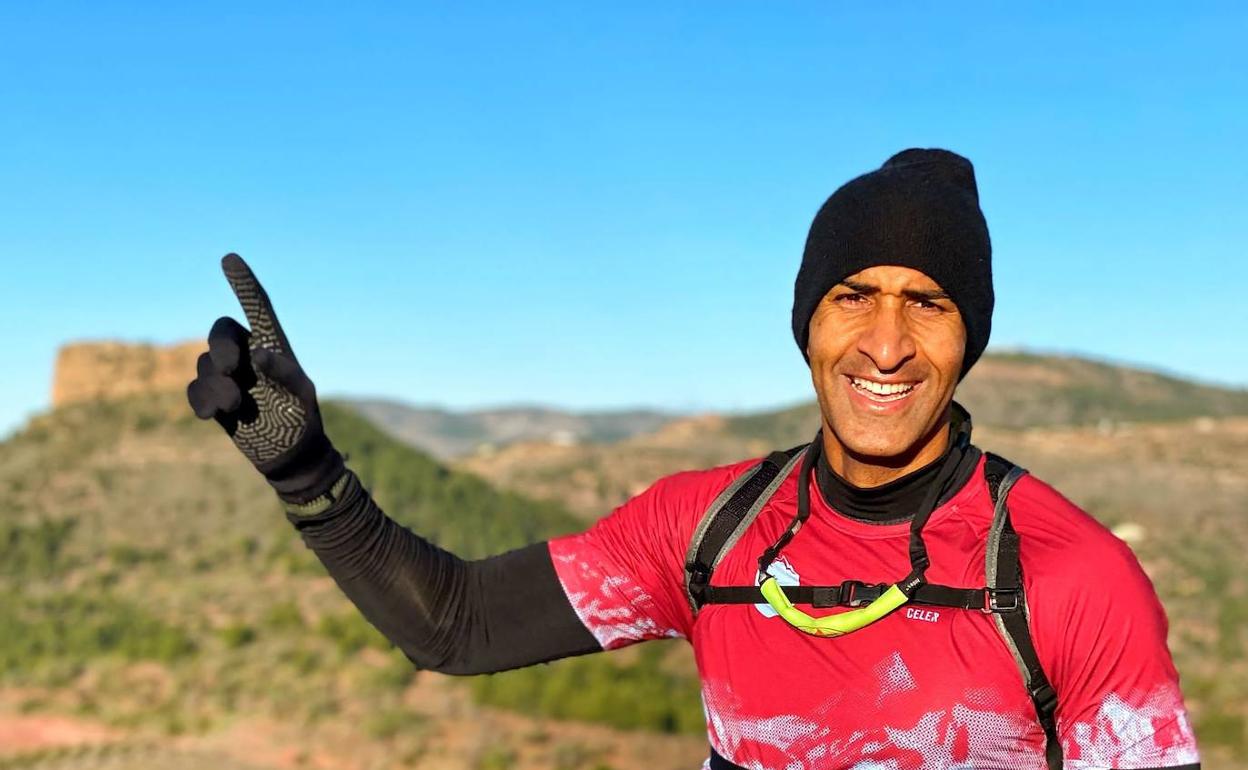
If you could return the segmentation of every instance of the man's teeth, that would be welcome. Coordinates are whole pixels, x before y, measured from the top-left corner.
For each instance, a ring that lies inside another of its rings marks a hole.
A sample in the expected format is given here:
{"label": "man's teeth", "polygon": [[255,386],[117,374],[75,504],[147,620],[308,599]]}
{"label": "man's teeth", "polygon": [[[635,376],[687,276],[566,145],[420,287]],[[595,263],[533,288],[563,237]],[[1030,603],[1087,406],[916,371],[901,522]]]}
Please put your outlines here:
{"label": "man's teeth", "polygon": [[885,384],[851,376],[851,383],[859,390],[875,396],[895,396],[902,397],[915,387],[915,383],[899,383]]}

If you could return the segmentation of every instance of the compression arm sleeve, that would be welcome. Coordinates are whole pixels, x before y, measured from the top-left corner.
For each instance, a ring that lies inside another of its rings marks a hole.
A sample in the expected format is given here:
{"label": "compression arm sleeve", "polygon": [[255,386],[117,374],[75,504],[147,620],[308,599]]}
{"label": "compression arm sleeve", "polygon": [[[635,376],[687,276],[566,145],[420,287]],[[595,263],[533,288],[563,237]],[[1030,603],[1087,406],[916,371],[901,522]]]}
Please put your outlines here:
{"label": "compression arm sleeve", "polygon": [[495,672],[603,649],[576,615],[555,572],[545,541],[485,559],[466,561],[430,543],[392,520],[379,508],[357,478],[349,469],[335,486],[329,506],[320,511],[306,506],[289,507],[287,515],[342,590],[368,619],[419,668],[460,675]]}

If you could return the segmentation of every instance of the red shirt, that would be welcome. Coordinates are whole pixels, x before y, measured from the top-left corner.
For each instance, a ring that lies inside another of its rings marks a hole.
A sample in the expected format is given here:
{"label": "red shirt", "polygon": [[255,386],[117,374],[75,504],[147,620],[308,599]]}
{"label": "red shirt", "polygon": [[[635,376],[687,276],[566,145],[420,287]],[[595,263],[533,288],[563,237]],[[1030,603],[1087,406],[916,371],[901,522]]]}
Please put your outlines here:
{"label": "red shirt", "polygon": [[[582,533],[551,540],[550,551],[560,581],[583,623],[606,649],[649,639],[679,636],[691,640],[701,679],[710,743],[722,756],[746,767],[771,769],[852,768],[863,770],[973,768],[1045,768],[1044,735],[1010,652],[988,614],[960,609],[908,606],[863,629],[835,639],[808,636],[789,626],[765,605],[707,605],[694,617],[685,597],[683,564],[693,532],[709,503],[754,461],[665,477]],[[1068,768],[1156,768],[1198,762],[1196,745],[1166,642],[1167,620],[1151,583],[1127,545],[1044,483],[1028,475],[1015,484],[1008,501],[1018,537],[1032,633],[1042,665],[1058,694],[1057,724]],[[876,525],[847,518],[829,507],[812,477],[810,518],[770,570],[783,582],[835,586],[845,579],[892,583],[908,574],[908,524]],[[993,510],[981,466],[964,487],[933,513],[923,533],[932,564],[926,575],[931,583],[968,587],[985,586],[985,547]],[[713,574],[714,585],[755,585],[758,555],[777,538],[796,512],[797,470],[793,471]],[[841,611],[803,609],[816,615]]]}

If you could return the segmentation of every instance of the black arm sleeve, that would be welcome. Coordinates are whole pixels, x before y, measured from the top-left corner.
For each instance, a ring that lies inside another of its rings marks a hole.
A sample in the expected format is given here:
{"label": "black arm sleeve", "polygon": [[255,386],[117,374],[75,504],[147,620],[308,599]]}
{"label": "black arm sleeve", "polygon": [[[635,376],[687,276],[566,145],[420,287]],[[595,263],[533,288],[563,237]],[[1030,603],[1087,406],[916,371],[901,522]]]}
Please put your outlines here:
{"label": "black arm sleeve", "polygon": [[289,509],[288,517],[340,587],[370,621],[420,668],[461,675],[493,672],[601,650],[600,646],[576,615],[556,575],[545,541],[480,560],[466,561],[426,541],[386,516],[353,473],[347,471],[329,508],[311,515]]}

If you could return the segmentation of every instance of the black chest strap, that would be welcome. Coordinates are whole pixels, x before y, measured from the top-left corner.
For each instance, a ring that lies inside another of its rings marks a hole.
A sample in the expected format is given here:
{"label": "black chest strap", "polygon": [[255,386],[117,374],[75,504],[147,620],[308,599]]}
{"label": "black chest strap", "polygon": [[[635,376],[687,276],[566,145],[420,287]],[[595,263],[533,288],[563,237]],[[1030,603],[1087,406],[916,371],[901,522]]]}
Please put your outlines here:
{"label": "black chest strap", "polygon": [[[1019,607],[1019,591],[1013,588],[961,588],[925,583],[915,589],[909,603],[929,606],[975,610],[991,613],[1012,612]],[[815,608],[849,607],[854,608],[869,604],[882,595],[892,585],[884,583],[866,583],[855,580],[847,580],[836,586],[779,586],[791,603],[809,605]],[[716,586],[706,585],[701,592],[702,604],[765,604],[766,600],[759,586]]]}

